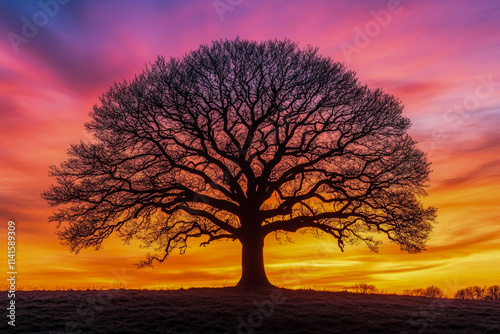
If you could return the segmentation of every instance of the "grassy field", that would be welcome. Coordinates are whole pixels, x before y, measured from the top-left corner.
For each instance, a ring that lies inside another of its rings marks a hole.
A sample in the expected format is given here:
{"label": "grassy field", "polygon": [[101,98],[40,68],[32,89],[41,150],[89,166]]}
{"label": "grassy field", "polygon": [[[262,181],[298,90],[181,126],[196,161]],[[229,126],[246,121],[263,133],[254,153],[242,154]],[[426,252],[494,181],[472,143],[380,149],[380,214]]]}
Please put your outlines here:
{"label": "grassy field", "polygon": [[390,333],[500,333],[500,302],[446,299],[389,295],[367,295],[342,292],[327,292],[307,290],[294,290],[276,289],[253,292],[230,288],[207,288],[166,291],[121,290],[81,291],[22,291],[16,293],[15,329],[7,324],[7,293],[2,293],[2,308],[5,312],[0,328],[1,333],[212,333]]}

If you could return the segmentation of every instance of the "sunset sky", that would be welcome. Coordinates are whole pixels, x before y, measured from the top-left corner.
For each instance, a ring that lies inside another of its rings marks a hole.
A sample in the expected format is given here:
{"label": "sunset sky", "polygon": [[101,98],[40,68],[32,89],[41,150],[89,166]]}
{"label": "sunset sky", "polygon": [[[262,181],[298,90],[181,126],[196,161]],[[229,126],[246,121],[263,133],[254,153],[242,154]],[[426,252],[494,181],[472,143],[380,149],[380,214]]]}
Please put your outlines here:
{"label": "sunset sky", "polygon": [[15,220],[17,228],[18,288],[74,288],[89,287],[168,288],[235,285],[240,277],[240,244],[236,242],[217,242],[205,248],[193,239],[185,255],[174,254],[165,262],[150,269],[137,269],[133,264],[144,258],[147,251],[134,242],[129,245],[112,238],[106,241],[101,251],[85,250],[76,255],[60,244],[55,234],[56,226],[47,220],[52,211],[39,194],[56,180],[48,178],[48,165],[63,162],[69,144],[92,138],[83,130],[91,108],[113,82],[132,78],[159,55],[178,57],[213,40],[239,37],[258,41],[288,38],[302,46],[317,46],[321,54],[343,63],[358,74],[359,80],[373,88],[380,87],[401,99],[413,124],[410,132],[433,163],[429,195],[423,201],[438,208],[438,221],[425,252],[414,255],[403,253],[386,239],[378,254],[372,253],[363,245],[347,247],[343,254],[329,238],[318,239],[300,234],[292,235],[294,243],[278,243],[272,236],[266,239],[265,260],[268,277],[275,285],[292,288],[336,289],[357,283],[370,283],[390,293],[436,284],[448,295],[465,286],[500,284],[500,113],[500,2],[496,0],[433,1],[429,0],[310,1],[302,0],[273,1],[251,0],[145,1],[97,1],[61,0],[25,1],[0,1],[0,216],[1,264],[6,267],[7,221]]}

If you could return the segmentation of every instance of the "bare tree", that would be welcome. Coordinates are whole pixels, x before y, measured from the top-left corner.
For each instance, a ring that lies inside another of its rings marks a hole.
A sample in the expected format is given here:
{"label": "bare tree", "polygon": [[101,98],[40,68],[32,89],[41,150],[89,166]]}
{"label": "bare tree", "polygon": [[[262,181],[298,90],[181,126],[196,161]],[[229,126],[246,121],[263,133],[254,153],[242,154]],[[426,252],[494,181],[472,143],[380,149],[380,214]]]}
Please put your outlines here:
{"label": "bare tree", "polygon": [[375,252],[380,241],[373,238],[375,234],[382,233],[410,254],[422,251],[435,219],[435,208],[423,206],[418,197],[423,195],[430,170],[428,161],[407,133],[411,121],[402,115],[403,107],[399,100],[379,89],[371,89],[359,83],[353,73],[340,64],[318,54],[317,49],[310,47],[302,49],[290,41],[269,41],[260,43],[237,39],[214,42],[211,46],[203,46],[179,59],[166,60],[160,57],[133,80],[115,84],[101,96],[99,105],[95,106],[86,127],[96,140],[70,146],[68,160],[51,168],[51,175],[57,177],[57,184],[41,195],[53,206],[64,205],[50,219],[58,223],[60,239],[75,252],[88,247],[100,248],[103,240],[115,232],[126,241],[135,237],[157,251],[139,265],[150,265],[156,260],[162,262],[175,249],[186,250],[188,239],[200,237],[202,246],[219,239],[238,240],[242,245],[242,275],[239,286],[269,286],[262,255],[266,235],[299,231],[325,233],[335,237],[342,252],[345,245],[362,242]]}
{"label": "bare tree", "polygon": [[444,298],[445,296],[444,292],[438,287],[432,285],[426,288],[423,296],[427,297],[436,298]]}
{"label": "bare tree", "polygon": [[487,288],[485,287],[484,299],[493,300],[500,300],[500,286],[498,285],[492,285],[494,286],[490,286]]}
{"label": "bare tree", "polygon": [[360,284],[356,284],[349,288],[352,289],[355,293],[370,294],[374,294],[378,292],[378,290],[375,286],[375,285],[363,283],[358,283]]}
{"label": "bare tree", "polygon": [[500,300],[500,285],[494,285],[488,287],[484,286],[482,289],[480,286],[473,286],[461,289],[456,292],[455,298],[460,299],[469,299],[492,300]]}
{"label": "bare tree", "polygon": [[474,291],[473,291],[472,287],[466,287],[468,288],[460,289],[455,293],[455,298],[460,299],[475,299]]}

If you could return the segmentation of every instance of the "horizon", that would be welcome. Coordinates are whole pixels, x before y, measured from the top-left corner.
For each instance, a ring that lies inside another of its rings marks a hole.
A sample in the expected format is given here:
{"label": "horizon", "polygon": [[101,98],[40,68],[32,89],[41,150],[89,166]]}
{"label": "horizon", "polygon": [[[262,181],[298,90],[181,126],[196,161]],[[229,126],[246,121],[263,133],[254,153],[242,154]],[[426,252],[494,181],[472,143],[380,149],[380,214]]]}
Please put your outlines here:
{"label": "horizon", "polygon": [[[114,236],[105,241],[101,250],[86,249],[75,255],[56,238],[56,225],[47,221],[53,211],[39,195],[56,180],[47,176],[49,165],[65,161],[68,145],[92,139],[84,130],[91,108],[113,83],[131,79],[158,56],[179,57],[214,40],[239,38],[259,41],[286,37],[304,47],[310,45],[319,48],[319,53],[343,63],[371,88],[381,87],[405,104],[404,113],[413,123],[409,132],[432,162],[428,195],[422,202],[438,208],[438,222],[427,243],[427,250],[419,254],[403,253],[382,235],[378,239],[384,242],[378,254],[370,252],[364,245],[347,246],[343,254],[331,237],[316,238],[299,233],[289,234],[295,243],[266,238],[264,252],[266,271],[270,282],[284,288],[311,289],[315,286],[337,289],[341,286],[368,283],[390,293],[436,285],[451,296],[460,288],[500,284],[500,269],[492,265],[500,256],[500,213],[496,209],[500,200],[500,136],[497,129],[500,122],[499,24],[500,4],[492,0],[479,3],[469,0],[452,7],[441,2],[378,1],[332,3],[318,0],[313,6],[302,1],[290,2],[241,1],[226,11],[215,8],[211,0],[185,4],[180,1],[139,3],[122,6],[119,2],[95,3],[66,2],[29,38],[23,35],[24,20],[43,10],[37,2],[5,3],[5,10],[0,13],[0,30],[3,36],[0,52],[0,136],[2,144],[0,151],[0,211],[5,232],[0,238],[4,245],[8,221],[15,221],[18,248],[16,256],[18,286],[74,289],[79,286],[123,286],[128,289],[177,286],[193,288],[236,284],[240,276],[241,247],[238,242],[218,241],[206,247],[198,247],[202,239],[191,242],[185,254],[172,254],[163,264],[155,264],[153,268],[137,269],[133,264],[142,260],[147,252],[135,240],[126,246]],[[11,33],[25,38],[16,45]],[[7,264],[7,252],[2,252],[0,262]],[[255,30],[256,21],[264,22]]]}

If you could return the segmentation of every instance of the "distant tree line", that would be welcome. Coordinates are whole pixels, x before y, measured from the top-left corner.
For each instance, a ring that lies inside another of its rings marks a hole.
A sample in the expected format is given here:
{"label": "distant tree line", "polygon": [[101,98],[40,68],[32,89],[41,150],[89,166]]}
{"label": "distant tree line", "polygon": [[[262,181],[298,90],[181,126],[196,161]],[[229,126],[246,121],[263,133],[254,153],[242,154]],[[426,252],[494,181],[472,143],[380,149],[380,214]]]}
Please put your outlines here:
{"label": "distant tree line", "polygon": [[455,298],[460,299],[465,299],[488,300],[500,300],[500,285],[494,285],[489,287],[483,286],[485,287],[473,286],[458,290],[455,295]]}
{"label": "distant tree line", "polygon": [[[500,285],[494,285],[487,287],[473,286],[461,289],[455,293],[454,298],[459,299],[489,300],[500,300]],[[403,290],[403,295],[435,298],[447,298],[443,291],[439,287],[432,285],[424,289],[420,288],[416,289]],[[373,284],[360,283],[351,286],[346,289],[356,293],[370,294],[381,293]]]}

